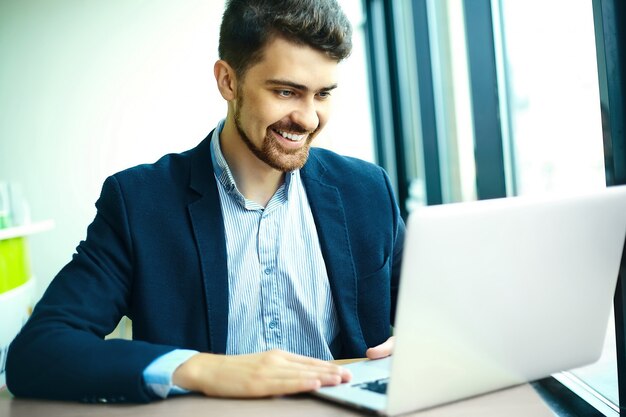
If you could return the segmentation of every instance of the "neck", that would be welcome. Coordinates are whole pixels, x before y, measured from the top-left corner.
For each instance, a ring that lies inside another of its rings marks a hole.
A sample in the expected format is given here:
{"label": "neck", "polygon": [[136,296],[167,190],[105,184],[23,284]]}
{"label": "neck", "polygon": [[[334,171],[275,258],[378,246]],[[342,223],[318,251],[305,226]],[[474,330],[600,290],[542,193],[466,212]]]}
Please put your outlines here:
{"label": "neck", "polygon": [[238,189],[245,198],[253,201],[265,207],[269,201],[284,181],[284,173],[271,167],[256,157],[242,140],[232,118],[228,117],[219,138],[222,152],[232,173]]}

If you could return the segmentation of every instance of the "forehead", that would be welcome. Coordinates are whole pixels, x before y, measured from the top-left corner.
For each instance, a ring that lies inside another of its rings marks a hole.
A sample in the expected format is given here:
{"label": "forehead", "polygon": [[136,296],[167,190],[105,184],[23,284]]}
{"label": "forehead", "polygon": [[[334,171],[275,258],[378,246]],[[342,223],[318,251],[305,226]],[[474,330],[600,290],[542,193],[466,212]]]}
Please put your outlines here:
{"label": "forehead", "polygon": [[324,53],[309,46],[291,42],[280,37],[274,37],[263,49],[262,59],[253,65],[246,71],[245,83],[264,83],[268,80],[282,80],[305,86],[312,90],[318,90],[336,84],[338,62]]}

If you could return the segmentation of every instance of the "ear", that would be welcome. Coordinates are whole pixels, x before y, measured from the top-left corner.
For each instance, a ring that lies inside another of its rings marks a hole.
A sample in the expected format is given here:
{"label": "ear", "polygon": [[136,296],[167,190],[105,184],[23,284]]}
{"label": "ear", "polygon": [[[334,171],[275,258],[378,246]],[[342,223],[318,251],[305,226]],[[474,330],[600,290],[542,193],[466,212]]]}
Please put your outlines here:
{"label": "ear", "polygon": [[218,60],[214,65],[214,75],[216,79],[217,86],[223,98],[228,101],[232,101],[236,98],[237,86],[237,78],[234,70],[225,60]]}

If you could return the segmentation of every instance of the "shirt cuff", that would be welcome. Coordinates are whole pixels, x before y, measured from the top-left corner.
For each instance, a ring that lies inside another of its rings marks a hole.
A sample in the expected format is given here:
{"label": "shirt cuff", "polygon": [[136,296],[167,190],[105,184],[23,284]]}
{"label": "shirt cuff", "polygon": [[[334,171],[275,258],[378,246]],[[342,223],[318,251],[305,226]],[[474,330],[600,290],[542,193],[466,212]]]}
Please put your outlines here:
{"label": "shirt cuff", "polygon": [[157,358],[144,369],[143,374],[143,379],[145,384],[150,391],[158,397],[162,398],[166,398],[170,395],[175,394],[185,394],[191,391],[178,387],[172,383],[172,378],[175,370],[192,356],[198,353],[199,351],[183,349],[176,349]]}

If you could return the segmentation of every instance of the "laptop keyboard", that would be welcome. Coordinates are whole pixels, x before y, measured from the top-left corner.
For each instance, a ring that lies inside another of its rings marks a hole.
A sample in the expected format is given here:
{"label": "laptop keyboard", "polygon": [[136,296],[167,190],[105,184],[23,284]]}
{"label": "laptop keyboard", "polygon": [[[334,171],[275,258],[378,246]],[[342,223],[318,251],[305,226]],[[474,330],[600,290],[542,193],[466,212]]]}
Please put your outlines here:
{"label": "laptop keyboard", "polygon": [[386,394],[389,378],[380,379],[375,381],[358,384],[356,384],[353,386],[366,390],[371,391],[382,394]]}

